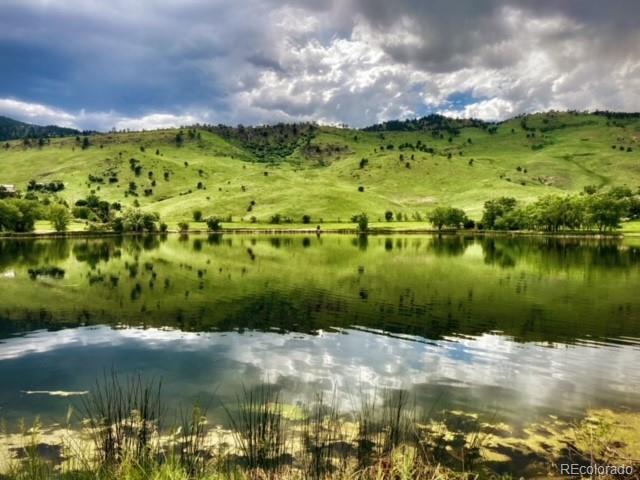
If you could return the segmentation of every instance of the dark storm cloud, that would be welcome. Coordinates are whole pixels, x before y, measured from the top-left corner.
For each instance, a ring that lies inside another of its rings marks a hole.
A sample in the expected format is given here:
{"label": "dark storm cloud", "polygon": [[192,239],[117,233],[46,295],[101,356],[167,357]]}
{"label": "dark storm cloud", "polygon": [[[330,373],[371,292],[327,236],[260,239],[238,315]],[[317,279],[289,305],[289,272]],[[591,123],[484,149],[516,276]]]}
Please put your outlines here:
{"label": "dark storm cloud", "polygon": [[[640,30],[640,2],[625,0],[603,2],[591,0],[533,1],[480,0],[465,2],[453,2],[442,0],[427,2],[404,0],[389,2],[382,0],[358,0],[356,8],[381,35],[398,27],[398,20],[404,16],[413,20],[409,30],[421,37],[422,45],[411,45],[382,41],[381,46],[395,60],[401,63],[412,63],[417,67],[433,72],[449,72],[478,65],[498,69],[507,68],[524,58],[532,48],[544,53],[559,62],[566,62],[565,67],[579,63],[589,64],[623,62],[630,58],[638,60],[637,48]],[[589,56],[575,55],[576,48],[589,46]]]}
{"label": "dark storm cloud", "polygon": [[500,118],[525,111],[555,108],[640,110],[639,2],[632,0],[597,1],[593,0],[474,0],[462,1],[384,0],[302,1],[250,0],[231,2],[220,0],[158,0],[95,2],[76,0],[6,0],[1,2],[0,31],[0,112],[33,121],[55,121],[90,128],[158,126],[198,120],[251,123],[301,119],[362,125],[384,119],[441,111],[461,115]]}

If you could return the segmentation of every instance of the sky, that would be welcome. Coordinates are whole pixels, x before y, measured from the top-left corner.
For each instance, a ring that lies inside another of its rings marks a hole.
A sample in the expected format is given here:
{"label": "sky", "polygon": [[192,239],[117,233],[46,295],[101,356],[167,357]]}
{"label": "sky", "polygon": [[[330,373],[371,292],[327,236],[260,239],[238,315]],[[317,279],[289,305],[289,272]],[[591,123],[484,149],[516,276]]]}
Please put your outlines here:
{"label": "sky", "polygon": [[386,120],[418,117],[431,113],[498,121],[522,113],[555,109],[640,111],[640,3],[636,0],[337,0],[109,0],[0,0],[0,114],[32,123],[61,125],[85,129],[148,129],[201,123],[252,124],[305,121],[361,127]]}

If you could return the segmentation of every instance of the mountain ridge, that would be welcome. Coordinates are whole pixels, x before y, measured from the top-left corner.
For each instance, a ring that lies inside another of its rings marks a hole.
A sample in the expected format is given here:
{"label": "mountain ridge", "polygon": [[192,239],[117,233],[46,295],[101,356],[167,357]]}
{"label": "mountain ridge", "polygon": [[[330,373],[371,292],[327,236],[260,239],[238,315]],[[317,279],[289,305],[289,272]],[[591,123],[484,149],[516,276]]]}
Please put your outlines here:
{"label": "mountain ridge", "polygon": [[31,139],[45,138],[67,136],[80,134],[80,130],[52,125],[41,126],[24,122],[8,117],[0,115],[0,141],[17,140],[26,138]]}

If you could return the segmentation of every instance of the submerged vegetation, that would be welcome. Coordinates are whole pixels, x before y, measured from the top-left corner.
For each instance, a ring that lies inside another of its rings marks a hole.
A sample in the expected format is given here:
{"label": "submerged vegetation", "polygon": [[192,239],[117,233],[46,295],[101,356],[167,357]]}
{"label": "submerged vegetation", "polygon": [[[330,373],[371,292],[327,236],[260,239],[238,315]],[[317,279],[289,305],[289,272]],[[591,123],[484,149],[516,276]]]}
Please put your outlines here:
{"label": "submerged vegetation", "polygon": [[[4,434],[0,450],[6,456],[0,465],[7,480],[96,479],[314,479],[389,480],[511,478],[511,472],[526,470],[528,475],[557,474],[558,465],[568,461],[581,465],[627,466],[635,472],[640,465],[636,455],[640,452],[639,421],[637,415],[594,410],[586,419],[573,423],[554,420],[529,427],[529,436],[513,438],[507,425],[479,420],[477,415],[455,412],[421,411],[403,390],[383,390],[371,397],[364,397],[345,410],[334,393],[328,400],[320,393],[311,404],[286,404],[276,385],[266,384],[243,388],[235,404],[225,405],[228,427],[210,425],[205,411],[198,406],[181,415],[178,424],[168,424],[161,383],[136,377],[123,378],[113,373],[102,378],[74,411],[70,410],[65,429],[52,438],[39,422],[17,434]],[[518,465],[518,458],[529,455],[528,465]],[[48,456],[42,453],[48,450],[56,453]]]}

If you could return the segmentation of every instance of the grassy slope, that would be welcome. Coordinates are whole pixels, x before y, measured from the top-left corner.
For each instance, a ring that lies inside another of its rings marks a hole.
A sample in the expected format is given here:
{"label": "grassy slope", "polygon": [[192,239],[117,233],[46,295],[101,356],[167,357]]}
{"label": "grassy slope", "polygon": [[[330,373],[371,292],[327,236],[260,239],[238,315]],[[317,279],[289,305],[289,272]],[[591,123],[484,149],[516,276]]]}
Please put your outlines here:
{"label": "grassy slope", "polygon": [[[640,120],[617,121],[625,126],[608,126],[606,117],[566,114],[539,114],[528,117],[529,127],[559,127],[542,134],[538,129],[535,139],[528,138],[517,119],[502,124],[495,136],[477,128],[466,128],[449,143],[446,133],[444,139],[434,139],[429,132],[387,132],[383,134],[323,127],[311,143],[322,145],[344,145],[348,150],[323,157],[323,167],[297,150],[286,162],[275,164],[256,163],[248,151],[211,133],[202,132],[202,141],[187,141],[183,147],[175,147],[175,130],[92,136],[93,147],[83,151],[73,138],[53,139],[49,147],[26,149],[17,141],[8,150],[0,148],[0,183],[14,183],[24,190],[28,181],[64,180],[66,187],[61,196],[72,202],[87,195],[93,188],[100,197],[130,205],[135,197],[123,197],[129,181],[137,181],[139,195],[138,200],[144,209],[157,212],[170,223],[190,218],[194,209],[201,209],[205,215],[233,216],[235,220],[247,220],[254,214],[261,222],[278,212],[300,221],[302,214],[312,215],[312,221],[347,221],[354,214],[365,210],[375,222],[388,209],[406,214],[426,211],[440,203],[464,208],[472,217],[479,218],[484,200],[507,194],[528,202],[547,193],[580,192],[585,185],[627,185],[635,189],[640,185]],[[118,184],[87,184],[88,174],[101,175],[110,170],[118,172]],[[437,154],[397,150],[398,145],[405,142],[415,144],[419,140],[435,149]],[[144,167],[138,178],[129,167],[129,158],[137,158]],[[157,184],[151,197],[144,197],[143,190],[150,187],[149,171],[153,171]],[[361,157],[370,160],[367,168],[358,168]],[[396,149],[380,151],[379,146],[392,143]],[[251,200],[257,202],[252,212],[246,212]],[[531,145],[545,143],[544,149],[533,150]],[[611,149],[612,145],[624,145],[625,151]],[[207,189],[197,190],[197,182],[203,182]],[[164,181],[164,171],[170,172],[170,181]],[[360,184],[366,188],[364,192],[357,191]],[[399,162],[400,152],[406,158]]]}

